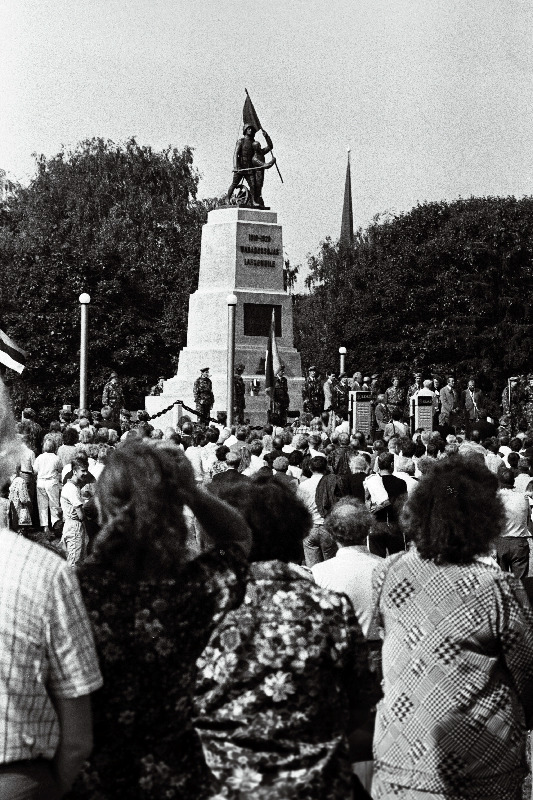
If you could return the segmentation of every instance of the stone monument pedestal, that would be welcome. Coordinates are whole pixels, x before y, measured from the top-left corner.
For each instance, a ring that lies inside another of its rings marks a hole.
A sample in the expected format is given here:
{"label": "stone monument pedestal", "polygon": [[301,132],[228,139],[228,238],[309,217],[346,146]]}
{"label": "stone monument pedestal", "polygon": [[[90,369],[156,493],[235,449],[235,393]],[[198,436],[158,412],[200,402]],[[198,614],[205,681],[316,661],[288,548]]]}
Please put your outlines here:
{"label": "stone monument pedestal", "polygon": [[[146,409],[152,416],[179,399],[194,409],[193,385],[202,367],[209,367],[215,399],[212,416],[218,411],[226,411],[227,374],[228,294],[237,295],[235,345],[235,365],[244,364],[243,378],[247,389],[245,416],[253,426],[266,423],[269,399],[265,392],[264,362],[273,309],[275,314],[277,344],[280,357],[285,366],[292,410],[302,410],[302,384],[301,358],[293,343],[292,300],[284,289],[282,231],[275,212],[249,208],[229,207],[209,211],[207,224],[203,226],[198,290],[190,296],[186,347],[180,352],[177,375],[164,382],[162,395],[146,397]],[[153,421],[162,428],[175,424],[176,413],[169,412]],[[253,397],[249,391],[254,380],[260,383],[259,395]]]}

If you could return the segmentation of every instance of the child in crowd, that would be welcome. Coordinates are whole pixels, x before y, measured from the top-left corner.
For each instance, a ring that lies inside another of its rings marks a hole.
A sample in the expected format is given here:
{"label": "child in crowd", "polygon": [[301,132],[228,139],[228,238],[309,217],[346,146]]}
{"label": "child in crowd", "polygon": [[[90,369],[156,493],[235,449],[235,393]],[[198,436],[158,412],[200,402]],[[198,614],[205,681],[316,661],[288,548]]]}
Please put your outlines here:
{"label": "child in crowd", "polygon": [[0,490],[0,528],[9,529],[15,532],[18,530],[18,519],[15,508],[12,502],[9,498],[9,481]]}
{"label": "child in crowd", "polygon": [[61,494],[61,507],[63,512],[64,524],[61,542],[66,553],[68,564],[75,565],[84,560],[87,549],[87,535],[83,515],[83,501],[81,490],[88,478],[88,460],[85,454],[80,453],[73,458],[71,463],[72,475],[63,487]]}
{"label": "child in crowd", "polygon": [[9,491],[9,499],[13,505],[18,519],[18,532],[22,533],[32,525],[31,513],[32,503],[28,489],[28,485],[24,479],[20,476],[20,464],[17,468],[16,473],[12,479]]}

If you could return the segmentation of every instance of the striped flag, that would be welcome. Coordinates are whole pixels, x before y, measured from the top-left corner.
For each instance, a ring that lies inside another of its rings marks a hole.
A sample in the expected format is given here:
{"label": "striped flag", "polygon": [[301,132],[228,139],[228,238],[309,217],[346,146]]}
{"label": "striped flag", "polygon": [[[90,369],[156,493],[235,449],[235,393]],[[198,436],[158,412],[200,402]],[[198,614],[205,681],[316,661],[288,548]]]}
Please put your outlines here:
{"label": "striped flag", "polygon": [[20,374],[23,370],[26,364],[27,353],[23,350],[0,329],[0,363],[12,369]]}
{"label": "striped flag", "polygon": [[275,384],[275,377],[281,365],[281,362],[278,351],[275,333],[275,312],[272,308],[272,316],[270,329],[267,343],[267,347],[265,363],[265,386],[266,392],[270,397]]}

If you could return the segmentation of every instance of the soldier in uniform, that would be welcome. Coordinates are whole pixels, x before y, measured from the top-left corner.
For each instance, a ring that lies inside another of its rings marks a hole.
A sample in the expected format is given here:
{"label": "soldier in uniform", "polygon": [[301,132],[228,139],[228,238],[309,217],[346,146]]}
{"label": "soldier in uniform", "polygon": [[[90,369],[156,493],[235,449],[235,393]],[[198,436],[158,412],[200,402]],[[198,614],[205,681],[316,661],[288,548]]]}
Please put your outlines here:
{"label": "soldier in uniform", "polygon": [[310,413],[315,417],[320,417],[324,407],[324,394],[322,384],[319,380],[317,374],[316,366],[312,365],[309,368],[307,377],[302,390],[303,406],[304,411]]}
{"label": "soldier in uniform", "polygon": [[240,425],[244,424],[245,396],[245,384],[242,375],[245,368],[245,364],[239,364],[236,368],[234,378],[234,413],[235,421]]}
{"label": "soldier in uniform", "polygon": [[346,373],[341,373],[339,376],[339,381],[334,385],[335,400],[334,404],[338,414],[346,421],[348,418],[349,394],[350,389]]}
{"label": "soldier in uniform", "polygon": [[198,415],[198,420],[201,424],[208,425],[211,410],[214,404],[214,397],[212,389],[212,383],[209,377],[209,367],[200,369],[200,375],[195,381],[193,389],[194,398]]}
{"label": "soldier in uniform", "polygon": [[281,365],[276,374],[273,397],[274,405],[274,411],[277,416],[279,425],[283,427],[287,424],[287,414],[290,403],[287,380],[284,374],[284,365]]}
{"label": "soldier in uniform", "polygon": [[528,427],[533,427],[533,374],[529,374],[527,377],[528,382],[524,389],[522,398],[523,402],[523,416],[526,420],[528,424]]}
{"label": "soldier in uniform", "polygon": [[157,383],[150,388],[149,395],[152,396],[160,396],[163,392],[163,388],[164,378],[159,376]]}
{"label": "soldier in uniform", "polygon": [[116,425],[119,425],[120,412],[124,404],[124,399],[122,389],[118,377],[117,371],[112,371],[104,387],[102,397],[102,406],[111,408],[110,420]]}

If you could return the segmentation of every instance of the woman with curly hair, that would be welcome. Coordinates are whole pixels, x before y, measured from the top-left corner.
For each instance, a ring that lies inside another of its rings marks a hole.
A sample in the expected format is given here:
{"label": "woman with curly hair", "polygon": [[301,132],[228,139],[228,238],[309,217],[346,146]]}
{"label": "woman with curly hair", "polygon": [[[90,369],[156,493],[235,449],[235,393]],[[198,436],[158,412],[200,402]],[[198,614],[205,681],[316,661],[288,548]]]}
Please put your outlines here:
{"label": "woman with curly hair", "polygon": [[252,530],[251,565],[243,603],[218,625],[198,663],[195,725],[201,737],[208,765],[221,785],[216,799],[241,800],[252,797],[256,800],[340,800],[368,797],[357,780],[357,791],[352,793],[351,765],[348,748],[348,735],[365,717],[380,693],[369,669],[367,645],[348,599],[316,585],[308,571],[295,565],[303,559],[302,541],[311,527],[311,515],[291,489],[274,477],[256,475],[249,483],[211,484],[211,489],[241,512]]}
{"label": "woman with curly hair", "polygon": [[457,456],[434,462],[408,500],[404,510],[404,528],[415,544],[409,552],[392,556],[373,574],[378,620],[384,632],[383,655],[384,697],[378,707],[374,743],[375,769],[373,787],[374,800],[393,797],[414,800],[519,800],[526,769],[526,728],[531,725],[533,706],[533,614],[519,580],[500,570],[489,555],[500,532],[504,517],[496,476],[481,463]]}
{"label": "woman with curly hair", "polygon": [[[209,796],[210,778],[191,719],[196,660],[205,646],[214,627],[242,598],[250,540],[247,524],[231,507],[197,487],[192,468],[182,451],[168,442],[155,444],[148,440],[134,439],[111,452],[95,486],[101,529],[95,540],[93,552],[80,570],[80,583],[92,623],[105,686],[94,696],[94,752],[71,797],[95,800],[142,800],[168,798],[195,800]],[[183,512],[186,504],[203,528],[206,551],[200,555],[186,552],[187,527]]]}

